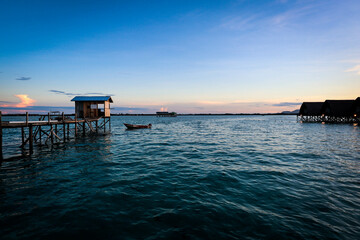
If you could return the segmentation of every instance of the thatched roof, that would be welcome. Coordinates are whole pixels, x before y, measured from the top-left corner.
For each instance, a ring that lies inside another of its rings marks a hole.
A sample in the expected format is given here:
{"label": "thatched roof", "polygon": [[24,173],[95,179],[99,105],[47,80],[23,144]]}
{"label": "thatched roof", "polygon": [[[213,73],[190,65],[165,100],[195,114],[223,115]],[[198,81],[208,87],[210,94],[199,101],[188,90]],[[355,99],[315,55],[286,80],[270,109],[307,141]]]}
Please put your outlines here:
{"label": "thatched roof", "polygon": [[299,113],[299,115],[308,116],[319,116],[322,114],[321,111],[322,107],[324,103],[325,102],[303,102],[303,103],[301,106]]}
{"label": "thatched roof", "polygon": [[326,100],[323,105],[321,112],[327,116],[338,116],[345,117],[352,116],[353,114],[353,108],[355,101],[356,100]]}

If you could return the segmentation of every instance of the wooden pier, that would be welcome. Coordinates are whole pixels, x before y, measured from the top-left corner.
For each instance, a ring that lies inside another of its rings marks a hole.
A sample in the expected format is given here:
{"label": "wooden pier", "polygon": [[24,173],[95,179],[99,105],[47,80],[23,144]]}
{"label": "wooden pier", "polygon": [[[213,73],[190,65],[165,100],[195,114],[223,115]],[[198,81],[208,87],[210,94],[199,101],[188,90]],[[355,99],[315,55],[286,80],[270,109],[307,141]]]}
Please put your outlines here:
{"label": "wooden pier", "polygon": [[76,113],[74,119],[63,113],[60,115],[50,115],[50,112],[46,115],[36,115],[39,120],[29,120],[29,115],[27,112],[24,121],[2,121],[2,115],[0,110],[0,160],[3,160],[3,137],[5,133],[4,129],[12,129],[16,128],[21,130],[19,134],[21,134],[21,145],[19,142],[19,147],[25,151],[27,146],[30,156],[34,151],[34,145],[47,145],[49,146],[60,143],[64,143],[68,141],[72,138],[77,138],[80,134],[84,136],[87,134],[106,133],[107,131],[106,125],[108,125],[108,130],[111,131],[111,122],[110,117],[82,118],[78,119]]}
{"label": "wooden pier", "polygon": [[113,103],[111,96],[76,96],[71,101],[75,102],[75,115],[73,119],[67,115],[66,117],[64,113],[51,116],[50,112],[46,115],[37,115],[39,120],[29,120],[29,114],[27,113],[24,121],[2,121],[2,116],[0,110],[0,161],[3,160],[3,139],[4,129],[16,128],[21,129],[21,149],[25,150],[26,146],[28,146],[28,153],[33,155],[34,144],[41,145],[53,145],[61,142],[64,143],[68,140],[70,140],[70,135],[76,138],[81,133],[83,137],[88,133],[96,134],[102,131],[106,134],[106,125],[108,124],[109,132],[111,128],[110,111],[110,103]]}

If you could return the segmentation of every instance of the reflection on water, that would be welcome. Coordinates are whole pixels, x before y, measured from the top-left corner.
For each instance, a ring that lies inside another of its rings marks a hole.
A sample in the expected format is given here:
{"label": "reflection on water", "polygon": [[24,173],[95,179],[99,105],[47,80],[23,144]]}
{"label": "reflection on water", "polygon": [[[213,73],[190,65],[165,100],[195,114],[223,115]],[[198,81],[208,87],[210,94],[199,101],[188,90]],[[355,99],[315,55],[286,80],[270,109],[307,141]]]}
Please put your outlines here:
{"label": "reflection on water", "polygon": [[[36,148],[35,154],[30,157],[19,157],[3,162],[0,168],[0,235],[4,239],[100,238],[119,239],[198,238],[205,239],[234,238],[257,239],[261,238],[282,239],[329,239],[358,239],[360,230],[360,174],[360,132],[358,126],[329,124],[306,124],[296,123],[296,116],[181,116],[176,118],[132,117],[112,117],[112,134],[73,139],[70,143],[47,147]],[[6,133],[7,143],[6,150],[8,155],[15,155],[19,150],[15,143],[20,142],[19,135],[14,129]],[[138,124],[153,124],[152,129],[141,129],[134,131],[126,131],[123,122]]]}

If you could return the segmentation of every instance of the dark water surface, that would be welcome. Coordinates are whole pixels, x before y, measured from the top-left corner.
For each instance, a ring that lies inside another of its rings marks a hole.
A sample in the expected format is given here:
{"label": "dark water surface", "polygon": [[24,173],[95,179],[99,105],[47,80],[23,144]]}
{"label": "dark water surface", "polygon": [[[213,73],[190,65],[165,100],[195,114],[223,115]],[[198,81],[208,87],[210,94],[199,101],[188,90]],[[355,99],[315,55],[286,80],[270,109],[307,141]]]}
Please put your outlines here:
{"label": "dark water surface", "polygon": [[[84,137],[50,148],[46,147],[38,148],[32,157],[3,162],[0,168],[0,239],[233,239],[360,239],[360,126],[346,125],[299,124],[294,116],[181,116],[176,118],[132,117],[112,117],[112,130],[110,135]],[[6,132],[6,154],[10,155],[19,148],[11,146],[18,142],[20,135],[12,135]],[[153,129],[126,131],[123,122],[144,124],[153,123]]]}

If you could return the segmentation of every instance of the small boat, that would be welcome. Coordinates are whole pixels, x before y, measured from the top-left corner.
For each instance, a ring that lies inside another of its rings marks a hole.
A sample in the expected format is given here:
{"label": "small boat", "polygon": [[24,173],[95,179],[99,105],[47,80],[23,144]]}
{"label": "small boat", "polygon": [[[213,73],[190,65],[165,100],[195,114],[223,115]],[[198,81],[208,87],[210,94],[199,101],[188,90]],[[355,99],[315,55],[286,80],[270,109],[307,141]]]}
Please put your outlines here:
{"label": "small boat", "polygon": [[140,125],[128,124],[124,123],[124,124],[127,128],[128,129],[138,129],[151,128],[152,126],[152,124],[144,125]]}

